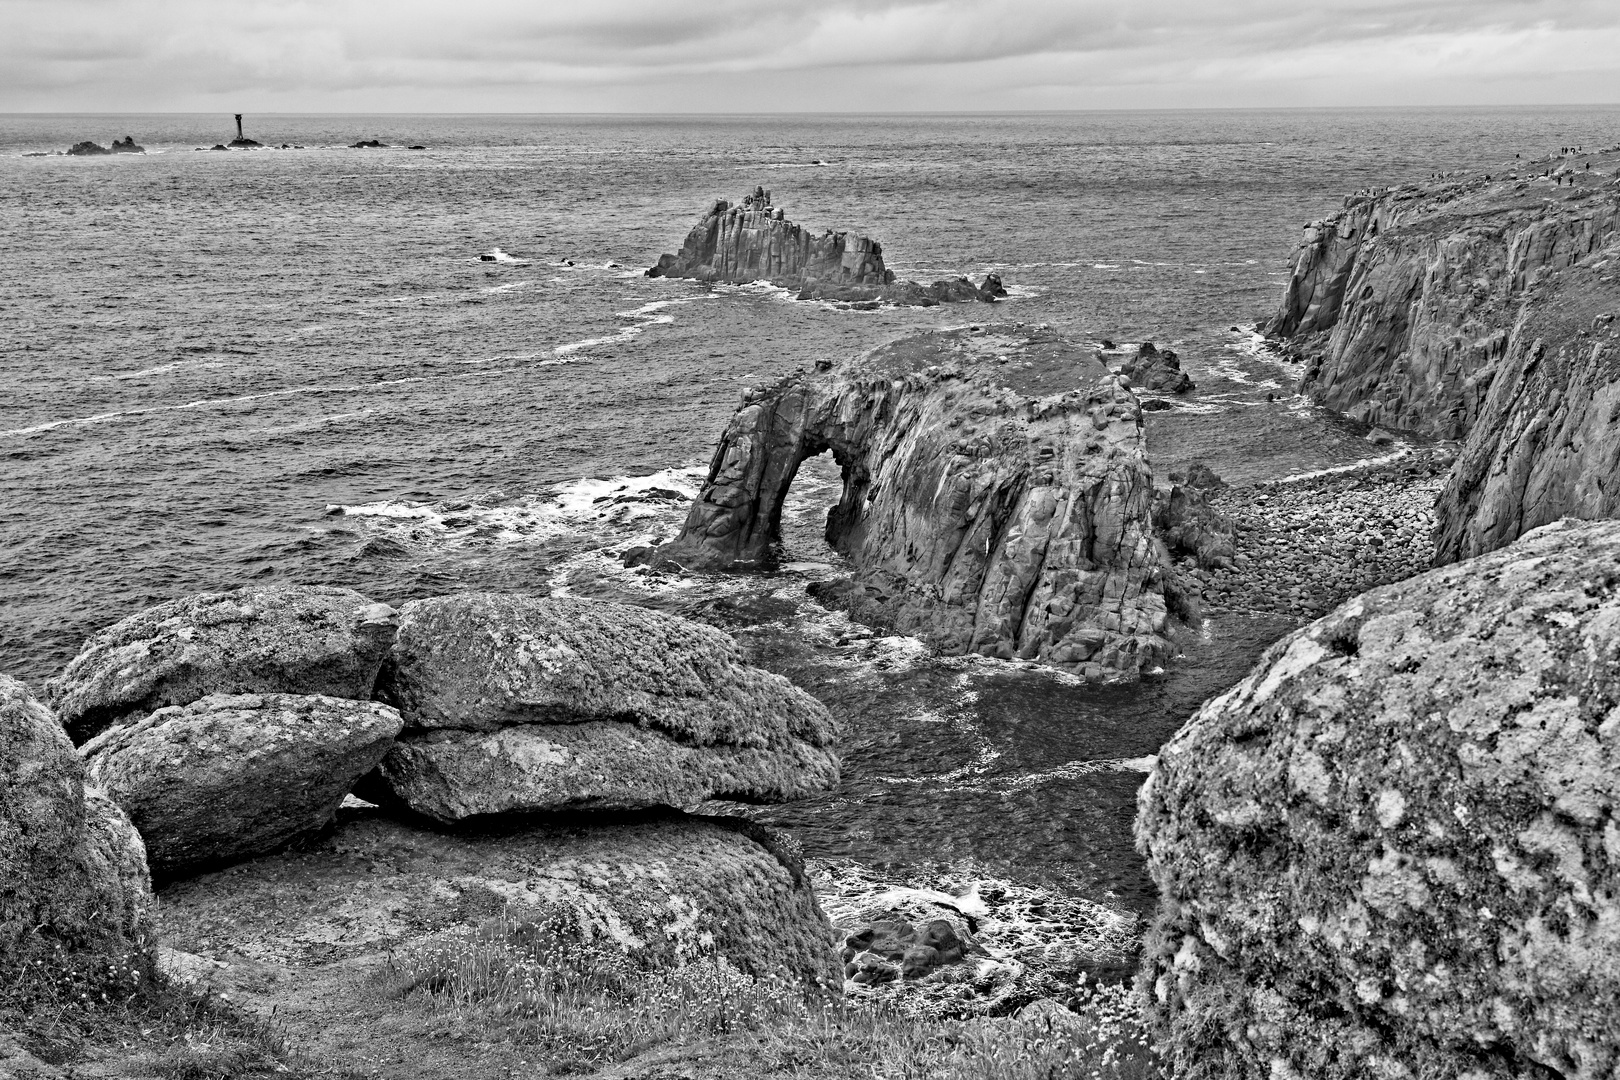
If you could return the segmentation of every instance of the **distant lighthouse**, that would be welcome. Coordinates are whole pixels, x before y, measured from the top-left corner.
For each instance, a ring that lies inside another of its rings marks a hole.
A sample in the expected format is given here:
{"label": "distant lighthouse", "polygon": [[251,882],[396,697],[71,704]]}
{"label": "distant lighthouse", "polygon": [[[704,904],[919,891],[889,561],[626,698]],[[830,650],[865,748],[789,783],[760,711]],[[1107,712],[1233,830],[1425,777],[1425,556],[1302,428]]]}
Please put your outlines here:
{"label": "distant lighthouse", "polygon": [[260,147],[262,144],[245,136],[243,129],[243,114],[234,114],[237,130],[237,137],[228,144],[232,147],[246,148]]}

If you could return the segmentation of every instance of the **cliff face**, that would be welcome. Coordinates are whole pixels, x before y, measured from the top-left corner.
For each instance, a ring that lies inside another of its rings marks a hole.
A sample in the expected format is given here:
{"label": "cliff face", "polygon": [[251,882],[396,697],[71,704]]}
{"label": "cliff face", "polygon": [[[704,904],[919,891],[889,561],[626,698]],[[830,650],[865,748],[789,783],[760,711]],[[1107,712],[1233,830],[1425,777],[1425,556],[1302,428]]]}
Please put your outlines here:
{"label": "cliff face", "polygon": [[930,286],[899,280],[884,265],[882,244],[859,234],[826,230],[818,234],[786,219],[783,209],[771,205],[770,193],[759,187],[737,204],[718,199],[689,233],[678,254],[665,254],[645,273],[650,277],[670,277],[743,284],[759,280],[800,290],[800,298],[869,301],[928,306],[943,302],[970,300],[992,301],[1005,292],[998,277],[977,288],[964,278],[939,281]]}
{"label": "cliff face", "polygon": [[1482,409],[1437,504],[1436,561],[1441,564],[1499,549],[1527,531],[1567,516],[1589,519],[1620,517],[1620,273],[1620,239],[1615,239],[1595,257],[1530,289]]}
{"label": "cliff face", "polygon": [[802,460],[830,449],[843,472],[843,496],[828,516],[826,539],[855,563],[852,579],[821,594],[865,621],[922,637],[943,651],[1032,659],[1097,675],[1139,673],[1171,655],[1172,612],[1180,596],[1153,528],[1153,480],[1145,454],[1140,408],[1128,387],[1085,350],[1049,331],[1001,326],[926,333],[897,341],[847,363],[789,377],[770,389],[749,392],[722,437],[706,482],[678,538],[660,548],[632,552],[628,559],[710,570],[768,566],[786,493]]}
{"label": "cliff face", "polygon": [[1318,403],[1376,425],[1438,437],[1462,438],[1480,416],[1528,290],[1537,277],[1556,273],[1594,257],[1620,230],[1620,193],[1612,184],[1612,162],[1594,158],[1592,171],[1566,169],[1572,185],[1537,176],[1406,187],[1351,198],[1336,217],[1308,226],[1282,305],[1265,330],[1285,340],[1307,360],[1299,389]]}

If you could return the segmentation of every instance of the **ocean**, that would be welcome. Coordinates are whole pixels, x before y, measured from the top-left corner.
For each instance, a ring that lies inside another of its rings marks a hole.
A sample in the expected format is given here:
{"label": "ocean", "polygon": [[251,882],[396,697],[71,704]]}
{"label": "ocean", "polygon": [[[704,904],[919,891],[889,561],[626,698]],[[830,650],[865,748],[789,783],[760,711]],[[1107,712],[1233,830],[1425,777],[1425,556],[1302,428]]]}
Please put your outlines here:
{"label": "ocean", "polygon": [[[818,529],[838,490],[830,460],[806,464],[785,515],[787,564],[774,575],[675,577],[620,569],[619,551],[674,534],[741,390],[822,358],[850,356],[910,329],[1000,320],[1059,325],[1080,340],[1169,344],[1199,386],[1182,408],[1149,417],[1149,448],[1160,471],[1200,458],[1239,484],[1365,459],[1369,445],[1293,394],[1293,369],[1267,351],[1252,330],[1277,304],[1302,224],[1334,211],[1345,193],[1455,170],[1489,172],[1564,145],[1620,143],[1620,108],[821,116],[247,116],[247,134],[276,149],[196,152],[235,135],[228,115],[0,116],[0,670],[39,687],[93,631],[150,604],[188,593],[270,581],[348,585],[387,602],[468,589],[547,591],[630,600],[703,619],[734,632],[755,660],[815,692],[850,724],[844,788],[818,800],[750,813],[795,833],[809,855],[914,882],[975,874],[1141,914],[1153,901],[1129,834],[1144,762],[1205,698],[1239,678],[1268,643],[1298,624],[1285,616],[1232,613],[1213,618],[1166,675],[1134,686],[1089,687],[1055,673],[986,660],[930,657],[911,640],[876,635],[814,605],[804,587],[839,570]],[[781,289],[646,279],[640,271],[679,245],[706,205],[758,185],[796,222],[871,234],[900,278],[1000,273],[1013,294],[1001,304],[867,311],[793,299]],[[88,158],[32,155],[128,134],[147,154]]]}

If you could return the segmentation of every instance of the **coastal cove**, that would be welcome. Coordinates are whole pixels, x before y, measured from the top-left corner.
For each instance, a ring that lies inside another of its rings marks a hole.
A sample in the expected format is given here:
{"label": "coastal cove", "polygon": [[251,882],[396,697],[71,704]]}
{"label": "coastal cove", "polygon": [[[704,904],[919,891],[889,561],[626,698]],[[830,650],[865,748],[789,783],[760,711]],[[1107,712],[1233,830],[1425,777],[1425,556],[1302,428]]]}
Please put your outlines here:
{"label": "coastal cove", "polygon": [[[272,148],[205,153],[218,117],[0,117],[0,227],[13,242],[0,278],[12,296],[0,360],[0,671],[37,687],[58,673],[90,634],[151,604],[232,586],[333,585],[390,606],[473,589],[625,603],[708,624],[734,636],[744,660],[807,691],[842,728],[840,784],[776,806],[702,805],[784,830],[797,842],[824,908],[885,888],[974,890],[1024,943],[1091,949],[1082,968],[1119,982],[1160,897],[1131,833],[1141,786],[1163,744],[1209,699],[1241,681],[1270,646],[1357,592],[1419,573],[1433,558],[1429,511],[1459,450],[1455,432],[1375,433],[1295,392],[1304,366],[1256,332],[1278,309],[1304,223],[1333,215],[1349,190],[1423,181],[1437,171],[1479,177],[1568,144],[1620,145],[1620,109],[723,118],[255,117],[251,130]],[[1201,462],[1230,485],[1208,496],[1238,527],[1229,564],[1176,563],[1203,616],[1116,682],[1060,651],[1002,660],[869,626],[825,599],[857,566],[822,536],[844,483],[830,454],[808,457],[781,503],[781,545],[767,569],[737,573],[625,558],[637,549],[674,551],[734,412],[804,374],[834,369],[917,330],[968,339],[991,324],[1117,363],[1148,341],[1177,354],[1191,388],[1139,393],[1146,455],[1156,481]],[[708,208],[761,185],[795,222],[880,238],[888,267],[905,280],[1000,277],[1009,295],[991,302],[917,308],[798,298],[792,289],[644,276]],[[88,158],[23,156],[128,131],[147,152]]]}

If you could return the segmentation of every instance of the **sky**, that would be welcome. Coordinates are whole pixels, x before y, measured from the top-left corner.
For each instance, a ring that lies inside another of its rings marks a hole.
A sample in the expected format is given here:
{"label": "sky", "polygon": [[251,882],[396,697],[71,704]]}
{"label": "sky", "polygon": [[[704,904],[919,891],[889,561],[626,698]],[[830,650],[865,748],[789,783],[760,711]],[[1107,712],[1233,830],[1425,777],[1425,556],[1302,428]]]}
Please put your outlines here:
{"label": "sky", "polygon": [[1314,106],[1620,104],[1620,0],[707,0],[0,0],[0,112],[726,112],[917,111]]}

